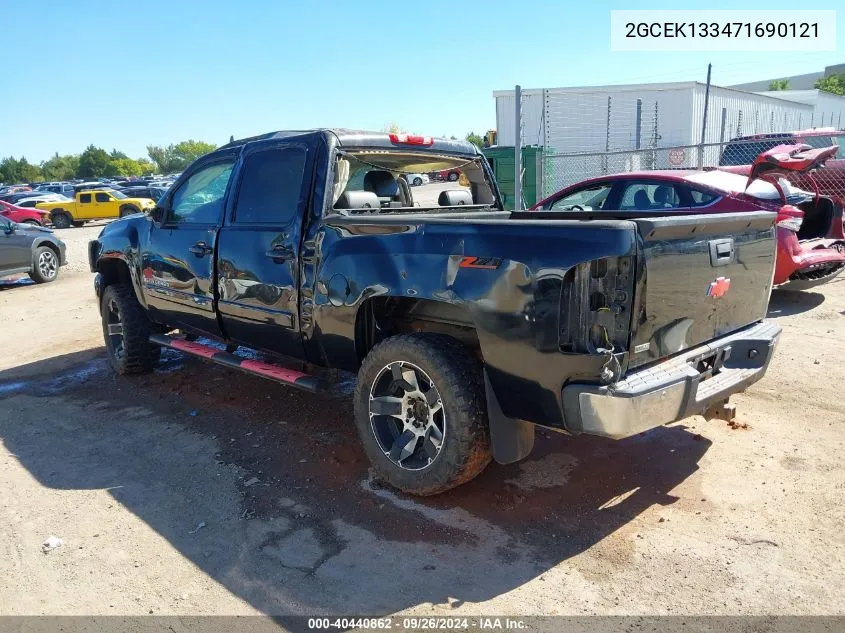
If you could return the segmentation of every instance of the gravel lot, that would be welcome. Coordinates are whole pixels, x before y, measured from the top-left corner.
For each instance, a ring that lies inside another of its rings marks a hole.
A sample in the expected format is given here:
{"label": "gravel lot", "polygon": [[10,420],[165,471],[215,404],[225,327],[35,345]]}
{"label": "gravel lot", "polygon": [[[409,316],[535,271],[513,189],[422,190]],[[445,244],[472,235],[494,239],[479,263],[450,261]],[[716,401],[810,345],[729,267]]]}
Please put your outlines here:
{"label": "gravel lot", "polygon": [[[813,293],[774,292],[770,314],[785,330],[768,377],[737,398],[739,426],[693,418],[619,443],[541,433],[531,460],[507,467],[492,465],[479,479],[450,493],[424,501],[402,497],[372,484],[351,423],[350,384],[340,384],[332,398],[320,398],[170,353],[155,375],[118,379],[107,367],[85,248],[98,226],[56,232],[68,243],[69,265],[53,285],[1,282],[0,299],[3,331],[0,383],[0,614],[382,614],[405,611],[427,614],[842,614],[845,579],[845,467],[845,415],[839,398],[845,372],[845,277]],[[63,539],[63,546],[45,554],[40,546],[50,535]]]}

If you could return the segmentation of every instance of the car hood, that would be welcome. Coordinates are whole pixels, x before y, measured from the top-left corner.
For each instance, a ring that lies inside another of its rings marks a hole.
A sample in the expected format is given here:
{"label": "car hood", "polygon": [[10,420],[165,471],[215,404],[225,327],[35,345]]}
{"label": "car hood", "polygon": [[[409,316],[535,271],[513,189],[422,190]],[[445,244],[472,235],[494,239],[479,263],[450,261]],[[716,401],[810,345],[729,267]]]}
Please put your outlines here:
{"label": "car hood", "polygon": [[54,231],[51,229],[43,227],[30,224],[22,223],[15,223],[15,229],[17,233],[28,235],[36,235],[41,233],[45,233],[52,234]]}

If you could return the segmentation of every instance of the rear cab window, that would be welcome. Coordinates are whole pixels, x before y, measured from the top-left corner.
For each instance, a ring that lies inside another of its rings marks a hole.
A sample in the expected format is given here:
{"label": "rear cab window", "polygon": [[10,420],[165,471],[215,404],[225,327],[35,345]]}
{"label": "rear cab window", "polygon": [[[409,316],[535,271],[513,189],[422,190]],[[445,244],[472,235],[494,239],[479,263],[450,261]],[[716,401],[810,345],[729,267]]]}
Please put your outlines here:
{"label": "rear cab window", "polygon": [[[488,210],[496,204],[496,198],[487,176],[483,156],[442,154],[409,149],[350,149],[339,152],[335,165],[331,205],[334,212],[345,214],[355,211],[373,213],[383,210],[412,210],[420,212],[435,211],[441,208],[467,207],[467,211],[476,210]],[[429,174],[459,170],[461,174],[459,180],[442,183],[433,182],[410,188],[407,178],[409,174]]]}

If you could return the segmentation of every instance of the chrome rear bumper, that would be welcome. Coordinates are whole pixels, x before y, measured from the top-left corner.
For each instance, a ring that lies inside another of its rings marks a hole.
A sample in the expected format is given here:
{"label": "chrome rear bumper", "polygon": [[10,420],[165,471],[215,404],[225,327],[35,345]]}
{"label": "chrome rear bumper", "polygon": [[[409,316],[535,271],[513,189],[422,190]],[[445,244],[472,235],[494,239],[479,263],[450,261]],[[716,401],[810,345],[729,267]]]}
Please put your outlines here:
{"label": "chrome rear bumper", "polygon": [[[713,404],[745,389],[765,374],[782,329],[774,322],[761,322],[645,368],[628,373],[623,380],[611,385],[567,384],[563,390],[565,428],[572,433],[584,433],[620,439],[705,411]],[[697,367],[703,359],[715,359],[718,370],[703,372]]]}

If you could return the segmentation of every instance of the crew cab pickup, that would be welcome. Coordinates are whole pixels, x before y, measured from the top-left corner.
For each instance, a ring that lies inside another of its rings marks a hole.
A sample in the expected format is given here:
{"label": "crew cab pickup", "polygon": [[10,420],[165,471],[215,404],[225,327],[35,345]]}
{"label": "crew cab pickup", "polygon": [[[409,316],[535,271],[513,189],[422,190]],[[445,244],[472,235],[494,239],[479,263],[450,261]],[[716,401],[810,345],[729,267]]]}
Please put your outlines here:
{"label": "crew cab pickup", "polygon": [[93,190],[77,191],[72,201],[46,202],[40,202],[35,205],[37,209],[48,212],[53,226],[57,228],[68,228],[72,226],[81,226],[85,221],[123,217],[147,211],[155,206],[155,201],[145,198],[131,198],[114,189],[102,188]]}
{"label": "crew cab pickup", "polygon": [[[113,368],[122,375],[152,371],[163,346],[318,394],[327,387],[326,368],[358,372],[353,414],[362,444],[377,474],[391,485],[414,494],[435,494],[474,478],[491,461],[514,462],[531,453],[536,425],[572,434],[585,433],[620,439],[696,414],[729,415],[727,398],[764,376],[779,335],[778,326],[765,320],[775,261],[775,212],[666,215],[658,211],[506,212],[486,160],[474,146],[462,141],[340,130],[272,133],[231,143],[199,159],[182,174],[152,212],[110,223],[88,247],[107,352]],[[415,194],[402,175],[460,168],[469,185]]]}

